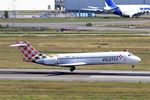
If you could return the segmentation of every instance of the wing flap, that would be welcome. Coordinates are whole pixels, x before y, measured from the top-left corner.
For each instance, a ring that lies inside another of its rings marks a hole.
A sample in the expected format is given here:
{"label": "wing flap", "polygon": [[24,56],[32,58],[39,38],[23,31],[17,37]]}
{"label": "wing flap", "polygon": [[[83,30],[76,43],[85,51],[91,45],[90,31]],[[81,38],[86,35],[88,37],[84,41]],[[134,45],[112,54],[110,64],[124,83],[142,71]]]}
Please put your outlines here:
{"label": "wing flap", "polygon": [[83,62],[79,62],[77,63],[73,63],[63,64],[59,64],[59,66],[78,66],[85,65],[87,64]]}

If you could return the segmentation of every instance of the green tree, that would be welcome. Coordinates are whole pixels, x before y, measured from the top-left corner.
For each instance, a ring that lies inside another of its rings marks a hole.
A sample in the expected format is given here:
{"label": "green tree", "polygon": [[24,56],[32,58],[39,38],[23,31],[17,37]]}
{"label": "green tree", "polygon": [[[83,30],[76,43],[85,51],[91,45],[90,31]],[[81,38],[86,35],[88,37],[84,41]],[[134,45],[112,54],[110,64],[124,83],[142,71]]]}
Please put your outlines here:
{"label": "green tree", "polygon": [[4,12],[4,17],[7,18],[9,18],[9,12],[7,11]]}

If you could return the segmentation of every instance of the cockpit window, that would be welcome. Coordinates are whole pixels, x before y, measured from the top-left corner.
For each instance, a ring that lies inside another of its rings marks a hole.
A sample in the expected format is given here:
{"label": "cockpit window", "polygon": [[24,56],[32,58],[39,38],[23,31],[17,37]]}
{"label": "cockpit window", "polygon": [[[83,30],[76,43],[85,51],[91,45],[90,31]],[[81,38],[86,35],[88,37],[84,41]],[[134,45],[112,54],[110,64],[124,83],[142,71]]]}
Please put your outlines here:
{"label": "cockpit window", "polygon": [[130,53],[129,52],[128,56],[132,56],[134,54]]}

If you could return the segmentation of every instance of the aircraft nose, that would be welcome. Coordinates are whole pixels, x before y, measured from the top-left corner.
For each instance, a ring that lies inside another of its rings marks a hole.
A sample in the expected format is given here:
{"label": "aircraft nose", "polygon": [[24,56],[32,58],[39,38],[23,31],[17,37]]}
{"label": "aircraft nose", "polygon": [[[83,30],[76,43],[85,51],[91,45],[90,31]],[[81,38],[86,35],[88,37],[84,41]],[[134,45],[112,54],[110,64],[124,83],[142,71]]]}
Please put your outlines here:
{"label": "aircraft nose", "polygon": [[141,58],[137,57],[137,59],[140,63],[141,59]]}
{"label": "aircraft nose", "polygon": [[142,61],[141,60],[141,58],[136,56],[133,58],[138,62]]}

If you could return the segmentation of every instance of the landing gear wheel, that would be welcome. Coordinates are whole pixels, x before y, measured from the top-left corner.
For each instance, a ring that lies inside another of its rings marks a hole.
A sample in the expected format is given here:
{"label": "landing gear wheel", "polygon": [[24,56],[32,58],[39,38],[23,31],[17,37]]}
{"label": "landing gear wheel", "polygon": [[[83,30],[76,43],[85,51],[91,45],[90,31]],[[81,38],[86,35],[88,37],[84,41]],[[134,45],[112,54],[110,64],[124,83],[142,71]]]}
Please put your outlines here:
{"label": "landing gear wheel", "polygon": [[135,68],[135,65],[132,65],[132,68]]}
{"label": "landing gear wheel", "polygon": [[71,73],[72,72],[77,68],[74,66],[72,66],[70,69]]}

